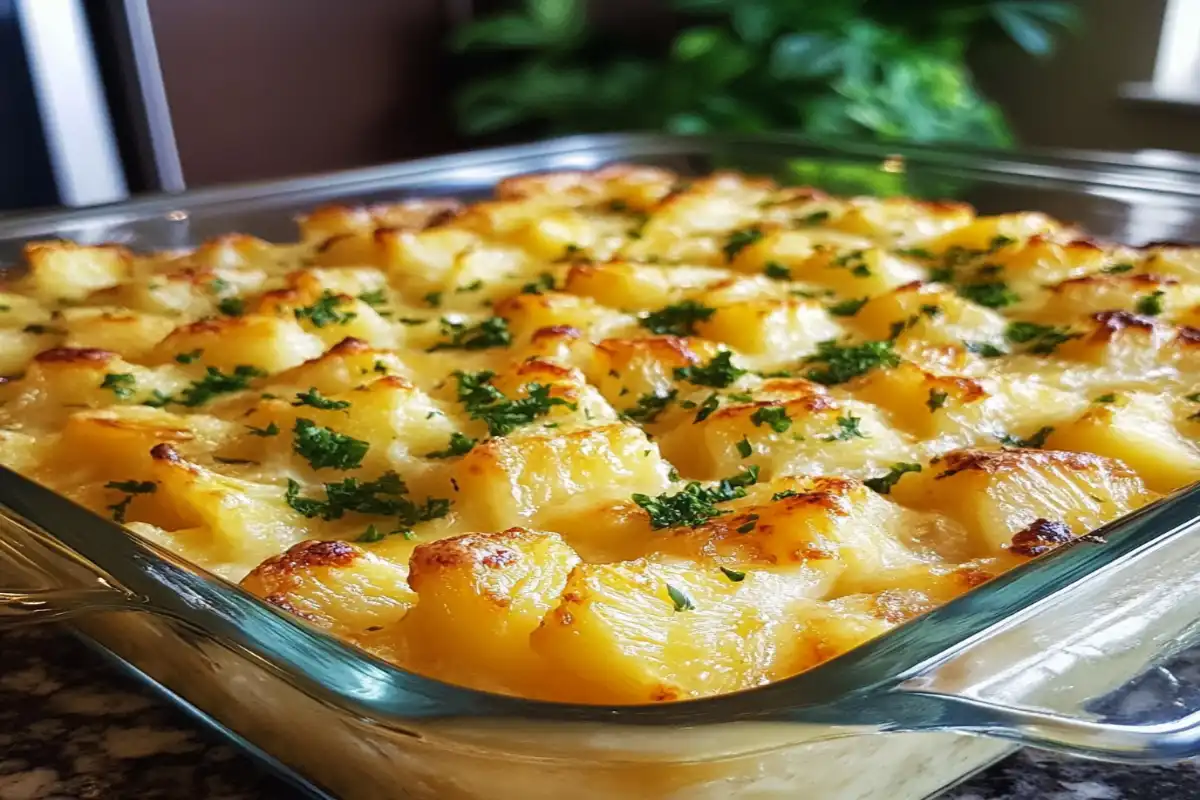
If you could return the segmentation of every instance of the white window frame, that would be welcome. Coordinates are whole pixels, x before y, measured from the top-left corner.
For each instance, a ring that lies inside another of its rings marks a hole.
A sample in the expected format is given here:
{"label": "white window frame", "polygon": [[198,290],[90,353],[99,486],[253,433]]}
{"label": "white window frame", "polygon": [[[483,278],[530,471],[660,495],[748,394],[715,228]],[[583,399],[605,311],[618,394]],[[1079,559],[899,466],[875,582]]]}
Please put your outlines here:
{"label": "white window frame", "polygon": [[1168,98],[1189,98],[1200,99],[1200,0],[1169,0],[1165,14],[1152,84],[1155,94]]}

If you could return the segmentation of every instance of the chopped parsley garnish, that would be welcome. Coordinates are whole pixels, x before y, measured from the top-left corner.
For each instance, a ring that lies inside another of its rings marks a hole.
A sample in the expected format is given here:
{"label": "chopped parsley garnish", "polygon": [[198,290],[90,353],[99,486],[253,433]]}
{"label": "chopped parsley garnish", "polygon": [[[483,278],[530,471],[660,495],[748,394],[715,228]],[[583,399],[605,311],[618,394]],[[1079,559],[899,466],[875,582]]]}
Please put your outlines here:
{"label": "chopped parsley garnish", "polygon": [[446,449],[429,453],[424,457],[434,459],[442,459],[454,457],[466,454],[477,444],[477,440],[458,432],[451,433],[448,445]]}
{"label": "chopped parsley garnish", "polygon": [[448,349],[480,350],[496,347],[506,347],[512,344],[512,336],[506,319],[502,317],[491,317],[475,325],[468,326],[464,323],[454,322],[442,317],[440,321],[442,335],[450,337],[447,341],[440,342],[427,349],[427,353]]}
{"label": "chopped parsley garnish", "polygon": [[830,211],[821,210],[807,215],[796,220],[796,225],[810,226],[819,225],[827,221],[830,217]]}
{"label": "chopped parsley garnish", "polygon": [[756,484],[759,471],[758,466],[752,466],[737,475],[719,481],[715,487],[707,488],[697,481],[689,481],[682,490],[675,494],[663,494],[653,497],[643,494],[633,494],[631,499],[649,513],[652,528],[656,530],[680,526],[695,527],[715,517],[730,512],[716,508],[716,504],[743,497],[747,494],[744,487]]}
{"label": "chopped parsley garnish", "polygon": [[978,355],[984,358],[996,358],[1008,355],[1006,352],[993,344],[985,342],[978,342],[964,341],[963,345],[968,352]]}
{"label": "chopped parsley garnish", "polygon": [[209,282],[207,287],[210,292],[215,295],[220,295],[229,290],[231,287],[230,283],[226,280],[218,277]]}
{"label": "chopped parsley garnish", "polygon": [[324,484],[325,500],[300,496],[301,487],[295,480],[288,479],[285,500],[288,505],[307,518],[320,518],[328,521],[342,518],[348,512],[382,516],[396,516],[400,526],[407,528],[421,522],[443,517],[449,512],[450,500],[428,497],[423,504],[417,504],[407,497],[407,486],[395,472],[389,471],[372,481],[360,481],[356,478],[348,478],[340,482]]}
{"label": "chopped parsley garnish", "polygon": [[128,399],[133,396],[137,388],[136,379],[133,374],[125,373],[107,373],[99,387],[103,389],[110,389],[116,398],[121,399]]}
{"label": "chopped parsley garnish", "polygon": [[1112,403],[1116,401],[1116,393],[1107,393],[1093,398],[1093,402],[1104,404]]}
{"label": "chopped parsley garnish", "polygon": [[[693,422],[693,424],[701,422],[705,420],[714,412],[719,408],[720,400],[716,392],[712,392],[698,407],[698,410]],[[696,407],[694,404],[690,407]]]}
{"label": "chopped parsley garnish", "polygon": [[1082,334],[1073,332],[1066,326],[1057,327],[1022,321],[1009,323],[1004,334],[1008,341],[1017,344],[1031,344],[1028,352],[1043,355],[1050,355],[1061,344],[1072,339],[1079,338]]}
{"label": "chopped parsley garnish", "polygon": [[485,422],[491,436],[503,436],[548,414],[554,406],[562,406],[574,411],[577,405],[559,397],[550,397],[550,387],[536,383],[526,384],[527,397],[511,400],[488,382],[494,374],[488,371],[474,373],[456,372],[459,401],[463,404],[471,418]]}
{"label": "chopped parsley garnish", "polygon": [[755,410],[749,419],[756,427],[767,426],[777,433],[784,433],[791,427],[792,421],[788,414],[786,406],[764,406]]}
{"label": "chopped parsley garnish", "polygon": [[478,290],[484,286],[484,282],[481,278],[458,287],[454,290],[456,294],[470,293]]}
{"label": "chopped parsley garnish", "polygon": [[717,388],[726,388],[748,371],[732,364],[732,351],[723,351],[717,354],[707,365],[682,367],[674,369],[674,377],[678,380],[685,380],[692,384]]}
{"label": "chopped parsley garnish", "polygon": [[1003,445],[1021,448],[1038,449],[1043,447],[1050,434],[1054,431],[1054,427],[1046,426],[1041,428],[1027,439],[1023,439],[1007,434],[998,437]]}
{"label": "chopped parsley garnish", "polygon": [[717,309],[705,306],[693,300],[686,300],[679,303],[670,305],[648,314],[639,320],[639,324],[655,334],[685,336],[696,335],[695,324],[711,318]]}
{"label": "chopped parsley garnish", "polygon": [[764,235],[761,229],[755,226],[736,230],[729,234],[722,249],[727,262],[732,262],[743,249],[761,240]]}
{"label": "chopped parsley garnish", "polygon": [[223,314],[234,317],[241,317],[245,312],[245,300],[235,297],[228,297],[221,300],[217,305],[218,310]]}
{"label": "chopped parsley garnish", "polygon": [[323,410],[343,410],[349,408],[351,404],[347,401],[332,400],[323,396],[316,387],[312,387],[306,392],[296,393],[296,400],[291,404],[294,406],[308,406]]}
{"label": "chopped parsley garnish", "polygon": [[1134,265],[1126,262],[1111,265],[1104,268],[1101,271],[1106,274],[1120,274],[1132,271],[1134,269]]}
{"label": "chopped parsley garnish", "polygon": [[859,438],[865,439],[869,438],[866,434],[862,432],[860,427],[861,419],[850,413],[845,416],[840,416],[836,418],[836,423],[838,427],[838,431],[834,434],[825,438],[824,441],[830,442],[837,441],[848,441],[852,439]]}
{"label": "chopped parsley garnish", "polygon": [[848,299],[837,303],[827,308],[828,312],[834,316],[851,317],[855,316],[858,312],[870,299],[865,297],[858,299]]}
{"label": "chopped parsley garnish", "polygon": [[931,414],[944,407],[948,398],[948,393],[942,390],[934,389],[929,389],[928,397],[926,404]]}
{"label": "chopped parsley garnish", "polygon": [[105,507],[112,511],[112,519],[120,523],[125,523],[127,509],[135,495],[139,494],[154,493],[158,486],[152,481],[142,481],[129,480],[125,481],[111,481],[105,484],[105,488],[112,489],[126,493],[125,497],[118,502]]}
{"label": "chopped parsley garnish", "polygon": [[154,408],[160,408],[164,407],[169,403],[173,401],[173,398],[157,389],[151,391],[151,397],[142,401],[141,405]]}
{"label": "chopped parsley garnish", "polygon": [[753,448],[747,437],[743,436],[742,440],[737,443],[737,447],[739,454],[742,458],[749,458],[753,453]]}
{"label": "chopped parsley garnish", "polygon": [[357,295],[357,298],[371,307],[376,308],[386,305],[388,301],[385,292],[382,288],[371,291],[365,291]]}
{"label": "chopped parsley garnish", "polygon": [[672,390],[664,395],[647,393],[640,397],[635,406],[622,412],[622,416],[627,419],[645,424],[654,422],[671,403],[677,395],[677,390]]}
{"label": "chopped parsley garnish", "polygon": [[920,313],[930,319],[934,319],[941,315],[942,311],[941,307],[935,304],[924,304],[920,306]]}
{"label": "chopped parsley garnish", "polygon": [[1157,316],[1163,312],[1164,306],[1162,299],[1164,292],[1160,290],[1157,290],[1148,295],[1143,296],[1138,299],[1135,306],[1136,313],[1146,316]]}
{"label": "chopped parsley garnish", "polygon": [[181,364],[190,364],[200,358],[203,352],[203,349],[197,349],[186,353],[181,353],[175,356],[175,361]]}
{"label": "chopped parsley garnish", "polygon": [[525,284],[521,289],[521,293],[526,294],[541,294],[545,291],[551,291],[555,289],[555,280],[553,275],[546,272],[539,274],[536,280]]}
{"label": "chopped parsley garnish", "polygon": [[237,365],[231,374],[225,374],[215,367],[207,367],[205,376],[199,380],[194,382],[172,401],[191,408],[205,403],[218,395],[247,389],[251,379],[266,376],[266,372],[256,367],[248,365]]}
{"label": "chopped parsley garnish", "polygon": [[752,532],[755,528],[759,519],[758,514],[749,514],[746,518],[744,523],[735,529],[739,534],[747,534]]}
{"label": "chopped parsley garnish", "polygon": [[779,501],[791,497],[799,496],[799,493],[794,490],[788,489],[773,494],[771,499],[774,501]]}
{"label": "chopped parsley garnish", "polygon": [[364,532],[355,541],[363,543],[372,543],[380,541],[385,538],[386,534],[380,532],[374,524],[370,524]]}
{"label": "chopped parsley garnish", "polygon": [[258,437],[270,437],[278,435],[280,430],[275,422],[270,422],[265,428],[261,428],[247,425],[251,435]]}
{"label": "chopped parsley garnish", "polygon": [[740,571],[731,569],[721,566],[720,569],[724,576],[730,580],[731,582],[738,583],[743,581],[746,575],[745,571]]}
{"label": "chopped parsley garnish", "polygon": [[966,299],[986,307],[995,309],[1004,307],[1019,302],[1021,297],[1009,289],[1006,283],[999,281],[995,281],[959,286],[958,294]]}
{"label": "chopped parsley garnish", "polygon": [[314,326],[318,328],[334,325],[346,325],[358,315],[353,312],[343,312],[338,310],[345,299],[326,289],[319,299],[309,306],[294,309],[294,315],[297,320],[307,320]]}
{"label": "chopped parsley garnish", "polygon": [[327,468],[345,470],[359,467],[370,446],[368,442],[356,439],[319,425],[307,418],[297,418],[293,430],[294,437],[293,450],[308,461],[315,470]]}
{"label": "chopped parsley garnish", "polygon": [[784,265],[776,261],[768,261],[764,266],[764,274],[769,278],[777,280],[792,280],[792,275],[791,270]]}
{"label": "chopped parsley garnish", "polygon": [[861,250],[854,250],[843,254],[835,258],[830,262],[832,267],[841,268],[846,268],[850,270],[852,275],[856,277],[868,277],[872,274],[865,260],[865,251]]}
{"label": "chopped parsley garnish", "polygon": [[667,593],[674,606],[675,612],[681,612],[695,609],[695,605],[692,599],[682,590],[670,584],[666,584]]}
{"label": "chopped parsley garnish", "polygon": [[921,248],[907,248],[896,250],[895,253],[900,256],[914,258],[924,260],[933,260],[937,258],[931,251]]}
{"label": "chopped parsley garnish", "polygon": [[843,383],[877,368],[886,368],[900,365],[901,358],[894,352],[892,342],[888,341],[874,341],[853,345],[840,345],[834,340],[828,340],[818,343],[817,353],[807,358],[804,363],[819,365],[811,368],[806,372],[806,378],[825,385],[834,385]]}
{"label": "chopped parsley garnish", "polygon": [[899,462],[891,465],[889,472],[882,476],[865,480],[864,485],[880,494],[888,494],[904,474],[922,472],[921,464]]}
{"label": "chopped parsley garnish", "polygon": [[433,308],[440,307],[442,299],[442,293],[434,291],[425,294],[423,298],[427,305]]}

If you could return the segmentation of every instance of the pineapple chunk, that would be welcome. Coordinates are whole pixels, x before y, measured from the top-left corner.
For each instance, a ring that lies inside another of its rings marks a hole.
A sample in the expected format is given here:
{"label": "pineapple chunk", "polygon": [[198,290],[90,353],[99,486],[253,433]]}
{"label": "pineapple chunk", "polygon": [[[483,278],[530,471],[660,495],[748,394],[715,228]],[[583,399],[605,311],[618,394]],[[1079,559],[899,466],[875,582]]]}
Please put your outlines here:
{"label": "pineapple chunk", "polygon": [[151,448],[162,443],[168,443],[183,453],[194,454],[209,452],[227,437],[233,424],[215,418],[197,414],[182,416],[164,410],[140,406],[117,406],[107,409],[72,413],[66,422],[55,455],[62,467],[77,470],[84,469],[96,476],[117,474],[125,478],[145,479],[152,467]]}
{"label": "pineapple chunk", "polygon": [[25,244],[24,257],[29,266],[28,282],[33,293],[42,301],[81,300],[93,292],[117,286],[130,275],[132,254],[123,247],[112,245],[86,246],[64,241],[41,241]]}
{"label": "pineapple chunk", "polygon": [[1119,460],[1134,470],[1152,491],[1168,492],[1200,479],[1200,453],[1193,444],[1184,440],[1171,422],[1172,408],[1164,398],[1144,393],[1137,392],[1119,395],[1112,403],[1095,404],[1073,423],[1057,426],[1045,444],[1053,449],[1092,453]]}
{"label": "pineapple chunk", "polygon": [[667,487],[670,467],[640,429],[620,423],[560,433],[545,431],[514,437],[493,438],[479,444],[453,466],[452,475],[461,495],[472,500],[461,507],[465,524],[484,530],[495,530],[518,525],[535,525],[553,529],[558,527],[556,521],[584,516],[603,504],[627,500],[635,491],[655,495]]}
{"label": "pineapple chunk", "polygon": [[[719,407],[697,422],[701,412],[672,408],[659,441],[665,456],[691,478],[717,479],[737,472],[745,463],[760,466],[763,478],[792,474],[844,474],[864,477],[893,462],[911,460],[911,450],[905,439],[889,427],[875,407],[855,400],[837,400],[822,387],[800,379],[773,379],[765,382],[748,401],[730,396],[718,397]],[[703,392],[690,396],[691,403],[700,403]]]}
{"label": "pineapple chunk", "polygon": [[401,640],[396,651],[405,653],[404,662],[412,669],[455,683],[482,689],[528,695],[547,679],[547,668],[530,646],[530,636],[547,613],[556,606],[571,571],[581,560],[558,534],[514,528],[496,534],[468,534],[421,545],[413,553],[409,582],[418,599],[414,608],[387,636]]}
{"label": "pineapple chunk", "polygon": [[814,300],[793,298],[785,300],[765,300],[744,302],[717,308],[713,315],[696,326],[700,336],[725,343],[748,356],[753,356],[756,365],[764,369],[776,368],[793,362],[798,358],[815,352],[818,341],[840,338],[844,330],[831,318],[822,305]]}
{"label": "pineapple chunk", "polygon": [[320,339],[304,331],[295,320],[253,314],[242,317],[199,321],[175,330],[154,349],[153,358],[159,362],[174,361],[179,355],[202,351],[201,361],[204,365],[228,372],[239,366],[252,366],[270,373],[281,372],[320,355],[325,349]]}
{"label": "pineapple chunk", "polygon": [[732,573],[738,582],[712,564],[641,561],[579,565],[570,574],[561,600],[531,637],[533,650],[546,660],[550,675],[538,693],[552,699],[588,703],[641,703],[680,700],[748,688],[787,676],[802,644],[796,634],[798,620],[813,590],[809,576],[762,568]]}
{"label": "pineapple chunk", "polygon": [[269,603],[341,636],[351,638],[375,628],[388,626],[398,622],[416,601],[416,595],[408,586],[408,564],[397,563],[343,541],[308,540],[296,544],[282,554],[269,558],[253,569],[241,582],[241,586]]}
{"label": "pineapple chunk", "polygon": [[100,307],[86,308],[71,308],[63,310],[62,323],[68,333],[63,345],[69,347],[90,347],[113,351],[126,359],[138,359],[150,352],[158,343],[174,330],[176,324],[170,319],[160,315]]}
{"label": "pineapple chunk", "polygon": [[1051,451],[1005,449],[1001,450],[961,450],[948,453],[925,471],[896,485],[892,491],[898,502],[916,508],[940,511],[965,527],[972,534],[978,556],[996,556],[1009,549],[1013,535],[1040,519],[1065,524],[1074,535],[1082,535],[1150,501],[1155,496],[1146,490],[1140,478],[1117,460],[1086,454]]}

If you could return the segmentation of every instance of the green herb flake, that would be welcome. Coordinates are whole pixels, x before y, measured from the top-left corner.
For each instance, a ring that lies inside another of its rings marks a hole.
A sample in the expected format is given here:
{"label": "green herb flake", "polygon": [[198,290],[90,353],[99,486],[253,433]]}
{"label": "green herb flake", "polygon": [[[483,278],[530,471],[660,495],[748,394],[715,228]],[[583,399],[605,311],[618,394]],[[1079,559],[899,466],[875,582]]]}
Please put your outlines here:
{"label": "green herb flake", "polygon": [[948,398],[948,393],[942,390],[934,389],[929,389],[928,397],[926,404],[929,409],[931,414],[944,407]]}
{"label": "green herb flake", "polygon": [[674,527],[695,527],[715,517],[730,512],[716,508],[717,504],[744,497],[746,493],[745,487],[757,483],[759,470],[758,466],[752,466],[737,475],[720,481],[713,488],[707,488],[697,481],[689,481],[682,490],[674,494],[665,493],[654,497],[643,494],[633,494],[631,499],[648,513],[652,528],[656,530]]}
{"label": "green herb flake", "polygon": [[968,352],[986,358],[996,358],[1008,355],[1005,351],[993,344],[985,342],[978,342],[964,341],[963,345]]}
{"label": "green herb flake", "polygon": [[1105,404],[1114,403],[1117,397],[1115,393],[1108,393],[1095,397],[1092,402],[1096,403]]}
{"label": "green herb flake", "polygon": [[834,316],[845,317],[854,317],[858,312],[870,299],[866,297],[858,299],[848,299],[840,302],[828,307],[828,312]]}
{"label": "green herb flake", "polygon": [[428,306],[432,308],[436,308],[440,307],[442,300],[442,293],[434,291],[428,293],[423,296],[423,299]]}
{"label": "green herb flake", "polygon": [[512,343],[512,337],[506,318],[493,316],[475,325],[468,326],[464,323],[455,322],[442,318],[440,322],[442,334],[450,338],[428,348],[426,352],[432,352],[449,349],[462,349],[472,351],[500,347],[509,347]]}
{"label": "green herb flake", "polygon": [[999,441],[1004,445],[1013,447],[1031,449],[1039,449],[1043,447],[1049,436],[1055,429],[1049,426],[1044,426],[1027,439],[1023,439],[1007,434],[1002,435],[998,437]]}
{"label": "green herb flake", "polygon": [[695,385],[719,388],[727,388],[748,371],[732,364],[732,352],[727,350],[719,353],[707,365],[682,367],[674,369],[674,377],[678,380],[684,380]]}
{"label": "green herb flake", "polygon": [[125,373],[107,373],[99,387],[102,389],[107,389],[111,390],[116,398],[122,400],[131,398],[135,393],[137,386],[136,379],[133,374]]}
{"label": "green herb flake", "polygon": [[721,566],[720,569],[724,576],[732,582],[735,583],[740,583],[745,579],[746,573],[742,571],[735,570]]}
{"label": "green herb flake", "polygon": [[737,447],[739,454],[742,458],[749,458],[753,453],[753,448],[747,437],[743,436],[742,440],[737,443]]}
{"label": "green herb flake", "polygon": [[995,309],[1002,308],[1020,301],[1020,296],[1010,290],[1005,282],[993,281],[962,286],[958,288],[959,295],[970,301],[986,307]]}
{"label": "green herb flake", "polygon": [[326,289],[319,299],[309,306],[294,309],[294,315],[297,320],[305,320],[318,328],[335,325],[345,325],[358,316],[353,312],[343,312],[338,309],[346,299]]}
{"label": "green herb flake", "polygon": [[350,512],[379,516],[391,516],[396,518],[399,528],[389,533],[398,533],[421,522],[444,517],[449,512],[450,500],[428,497],[420,505],[407,497],[407,486],[395,472],[389,471],[372,481],[361,481],[353,477],[337,482],[323,484],[325,500],[301,496],[301,486],[294,480],[288,478],[285,499],[289,506],[307,518],[320,518],[327,521],[339,519]]}
{"label": "green herb flake", "polygon": [[806,378],[825,385],[837,385],[867,373],[874,369],[895,367],[900,364],[901,358],[894,352],[892,341],[874,341],[853,345],[842,345],[833,339],[819,342],[817,353],[807,358],[804,363],[815,365],[806,372]]}
{"label": "green herb flake", "polygon": [[678,394],[677,390],[671,390],[665,394],[649,393],[642,395],[635,406],[622,412],[621,417],[644,424],[653,423],[674,400]]}
{"label": "green herb flake", "polygon": [[764,237],[763,231],[757,225],[733,231],[729,234],[722,248],[726,261],[731,263],[741,251],[759,241]]}
{"label": "green herb flake", "polygon": [[139,494],[155,493],[157,487],[156,483],[149,481],[126,480],[128,481],[111,481],[105,484],[106,488],[126,493],[126,496],[116,503],[105,507],[112,512],[112,519],[120,524],[125,522],[128,508],[134,497]]}
{"label": "green herb flake", "polygon": [[888,494],[904,474],[922,472],[921,464],[899,462],[891,465],[889,472],[882,476],[865,480],[864,484],[869,488],[880,494]]}
{"label": "green herb flake", "polygon": [[203,353],[203,349],[197,349],[189,352],[176,355],[174,360],[178,363],[183,364],[191,364],[200,358]]}
{"label": "green herb flake", "polygon": [[1023,321],[1015,321],[1008,324],[1005,333],[1006,340],[1015,344],[1029,344],[1029,353],[1044,355],[1052,354],[1062,343],[1079,337],[1083,334],[1072,332],[1068,326],[1052,326]]}
{"label": "green herb flake", "polygon": [[1134,264],[1125,262],[1111,265],[1103,268],[1100,272],[1107,274],[1121,274],[1129,272],[1134,269]]}
{"label": "green herb flake", "polygon": [[471,418],[485,422],[491,436],[503,436],[548,414],[557,405],[576,411],[577,405],[559,397],[551,397],[549,386],[533,383],[525,386],[527,397],[511,400],[488,382],[495,374],[485,370],[477,373],[454,372],[458,385],[458,396]]}
{"label": "green herb flake", "polygon": [[836,423],[839,429],[835,434],[825,437],[824,441],[830,442],[837,441],[848,441],[857,438],[864,439],[871,438],[861,431],[860,427],[861,419],[849,413],[847,416],[840,416],[836,418]]}
{"label": "green herb flake", "polygon": [[640,319],[639,324],[653,333],[661,335],[691,336],[696,334],[695,324],[706,321],[712,317],[717,309],[705,306],[693,300],[686,300],[650,313]]}
{"label": "green herb flake", "polygon": [[268,374],[259,368],[248,365],[237,365],[231,374],[225,374],[215,367],[207,367],[205,376],[189,385],[173,402],[190,407],[202,405],[218,395],[247,389],[251,380],[258,377],[264,377]]}
{"label": "green herb flake", "polygon": [[547,271],[539,274],[536,280],[525,284],[521,289],[521,293],[538,295],[555,289],[555,277]]}
{"label": "green herb flake", "polygon": [[245,311],[245,302],[242,298],[228,297],[221,300],[217,306],[218,310],[223,314],[233,317],[240,317],[244,315]]}
{"label": "green herb flake", "polygon": [[792,280],[792,275],[791,270],[784,265],[776,261],[768,261],[764,266],[764,274],[769,278],[777,280]]}
{"label": "green herb flake", "polygon": [[809,214],[796,220],[797,226],[814,226],[823,224],[830,219],[830,212],[825,210],[821,210]]}
{"label": "green herb flake", "polygon": [[332,469],[347,470],[359,467],[370,446],[368,442],[356,439],[319,425],[307,418],[297,418],[293,430],[293,450],[307,461],[315,469]]}
{"label": "green herb flake", "polygon": [[[714,412],[719,408],[720,398],[715,391],[708,396],[699,404],[697,413],[694,419],[693,424],[699,423],[705,420]],[[682,406],[687,407],[686,403]]]}
{"label": "green herb flake", "polygon": [[427,453],[425,457],[432,459],[443,459],[455,457],[463,455],[467,453],[477,444],[477,440],[458,432],[452,432],[449,441],[447,448],[443,450]]}
{"label": "green herb flake", "polygon": [[379,531],[375,524],[370,524],[364,532],[355,541],[365,543],[372,543],[380,541],[385,538],[385,534]]}
{"label": "green herb flake", "polygon": [[668,595],[674,606],[676,612],[690,611],[695,609],[695,605],[692,599],[682,590],[670,584],[666,584],[666,588]]}
{"label": "green herb flake", "polygon": [[1150,294],[1140,297],[1135,304],[1136,313],[1146,316],[1152,317],[1160,315],[1164,309],[1164,305],[1162,299],[1165,293],[1159,289]]}
{"label": "green herb flake", "polygon": [[454,290],[456,294],[470,293],[478,290],[484,286],[484,282],[481,278],[458,287]]}
{"label": "green herb flake", "polygon": [[921,248],[907,248],[894,251],[896,255],[923,260],[935,260],[937,256],[929,250]]}
{"label": "green herb flake", "polygon": [[774,493],[772,496],[772,501],[779,501],[791,497],[799,496],[800,493],[790,489]]}
{"label": "green herb flake", "polygon": [[777,433],[784,433],[792,426],[792,420],[788,415],[786,406],[773,405],[760,407],[751,415],[750,420],[756,427],[767,426]]}
{"label": "green herb flake", "polygon": [[368,305],[374,308],[378,308],[387,304],[388,300],[385,292],[382,288],[371,291],[365,291],[357,295],[357,298]]}
{"label": "green herb flake", "polygon": [[316,387],[312,387],[306,392],[296,393],[296,400],[292,402],[291,406],[308,406],[323,410],[343,410],[347,409],[352,405],[347,401],[332,400],[323,396]]}
{"label": "green herb flake", "polygon": [[745,521],[734,530],[741,534],[747,534],[752,532],[755,528],[759,519],[759,515],[755,514],[749,514],[745,519]]}
{"label": "green herb flake", "polygon": [[222,278],[216,278],[209,282],[207,287],[210,293],[217,295],[223,294],[231,288],[231,284],[226,280]]}
{"label": "green herb flake", "polygon": [[279,434],[280,430],[275,422],[270,422],[266,427],[262,428],[246,425],[252,436],[267,438],[275,436]]}

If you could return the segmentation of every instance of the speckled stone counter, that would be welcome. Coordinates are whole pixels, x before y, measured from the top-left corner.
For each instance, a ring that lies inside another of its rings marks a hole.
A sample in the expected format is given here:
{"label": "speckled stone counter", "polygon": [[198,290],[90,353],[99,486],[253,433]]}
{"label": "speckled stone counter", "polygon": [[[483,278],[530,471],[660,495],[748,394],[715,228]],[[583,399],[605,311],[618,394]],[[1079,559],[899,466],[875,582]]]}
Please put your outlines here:
{"label": "speckled stone counter", "polygon": [[[64,633],[43,628],[0,634],[0,800],[292,800],[301,796],[282,782],[264,773],[255,762],[219,741],[184,714],[168,706]],[[1194,762],[1176,766],[1134,769],[1062,759],[1045,754],[1025,753],[1004,761],[945,796],[949,800],[1157,800],[1200,798],[1200,768]]]}

